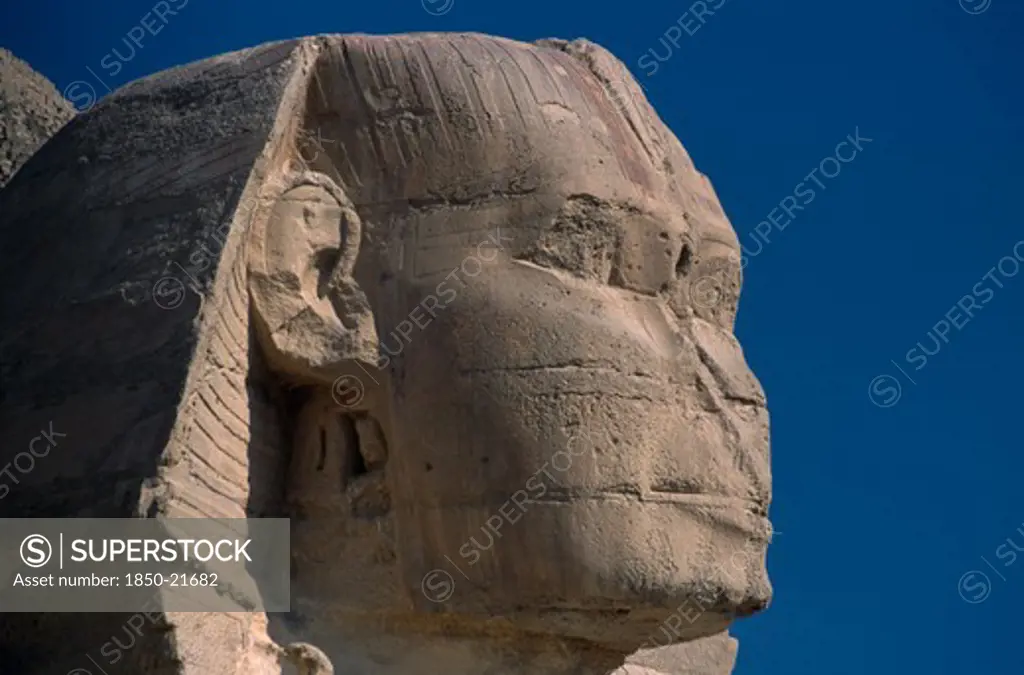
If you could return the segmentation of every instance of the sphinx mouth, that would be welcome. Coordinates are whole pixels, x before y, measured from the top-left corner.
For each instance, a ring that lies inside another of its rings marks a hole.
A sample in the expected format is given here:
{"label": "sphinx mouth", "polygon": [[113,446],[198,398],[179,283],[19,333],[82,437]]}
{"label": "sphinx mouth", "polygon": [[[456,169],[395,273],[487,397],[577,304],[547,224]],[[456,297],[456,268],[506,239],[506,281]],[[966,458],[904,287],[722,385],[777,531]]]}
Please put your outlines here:
{"label": "sphinx mouth", "polygon": [[[632,484],[623,484],[594,488],[548,486],[540,495],[530,495],[522,500],[526,504],[569,505],[589,501],[593,502],[671,504],[711,513],[717,511],[749,514],[766,521],[768,517],[768,503],[758,499],[694,491],[690,489],[665,487],[645,488]],[[463,499],[455,502],[446,502],[442,508],[468,506],[481,507],[480,501]],[[516,500],[503,493],[484,500],[497,505]]]}
{"label": "sphinx mouth", "polygon": [[705,493],[682,489],[667,489],[662,487],[643,490],[634,484],[596,489],[570,488],[549,488],[542,497],[530,498],[533,503],[569,503],[583,500],[600,501],[630,501],[683,504],[705,507],[712,509],[740,508],[759,516],[767,517],[767,504],[759,500],[719,494]]}
{"label": "sphinx mouth", "polygon": [[773,527],[768,517],[768,504],[759,500],[725,495],[661,489],[642,490],[635,486],[618,486],[610,488],[592,490],[567,488],[549,489],[544,495],[530,498],[532,503],[554,506],[576,504],[581,502],[630,503],[645,505],[669,505],[699,515],[700,519],[715,526],[740,533],[754,541],[770,544],[773,534]]}
{"label": "sphinx mouth", "polygon": [[734,508],[739,507],[756,515],[764,517],[768,517],[768,508],[766,504],[757,500],[720,495],[700,493],[690,493],[668,490],[651,490],[643,500],[647,501],[689,504],[714,508]]}

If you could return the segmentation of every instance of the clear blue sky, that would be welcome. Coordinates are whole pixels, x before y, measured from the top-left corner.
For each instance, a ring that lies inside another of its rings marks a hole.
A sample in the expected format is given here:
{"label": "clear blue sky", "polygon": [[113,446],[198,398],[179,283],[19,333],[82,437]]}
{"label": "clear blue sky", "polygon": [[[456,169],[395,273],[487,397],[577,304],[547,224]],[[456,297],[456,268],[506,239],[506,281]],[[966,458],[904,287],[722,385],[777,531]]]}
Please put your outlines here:
{"label": "clear blue sky", "polygon": [[[703,24],[684,2],[595,3],[590,0],[457,0],[444,15],[431,15],[418,0],[167,0],[182,9],[142,40],[142,47],[115,77],[101,61],[115,47],[128,56],[122,39],[154,5],[154,0],[105,0],[101,3],[37,0],[2,3],[0,42],[64,87],[95,72],[114,87],[163,68],[270,40],[324,32],[482,31],[522,39],[587,37],[606,45],[632,68],[660,113],[714,184],[749,253],[737,330],[750,362],[764,384],[771,409],[775,498],[771,514],[779,532],[768,559],[777,599],[765,614],[738,624],[741,675],[1024,674],[1021,609],[1024,598],[1024,552],[1018,560],[1006,539],[1024,550],[1024,453],[1021,440],[1024,331],[1024,277],[1012,256],[1023,237],[1024,133],[1024,8],[1019,0],[727,0],[707,0]],[[859,128],[862,150],[846,163],[832,161],[838,143]],[[805,206],[790,221],[777,206],[788,196]],[[769,244],[752,239],[760,222]],[[437,14],[446,0],[423,3]]]}

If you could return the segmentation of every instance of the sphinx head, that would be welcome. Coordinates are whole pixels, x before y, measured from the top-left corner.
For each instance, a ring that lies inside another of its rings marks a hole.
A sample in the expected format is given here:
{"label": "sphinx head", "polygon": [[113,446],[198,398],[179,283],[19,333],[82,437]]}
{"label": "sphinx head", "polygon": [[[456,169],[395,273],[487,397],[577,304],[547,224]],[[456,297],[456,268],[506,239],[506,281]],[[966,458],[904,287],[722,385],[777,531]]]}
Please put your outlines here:
{"label": "sphinx head", "polygon": [[765,400],[732,332],[740,285],[739,244],[710,186],[648,103],[624,67],[606,52],[587,42],[528,45],[484,36],[453,36],[445,40],[404,37],[351,37],[328,43],[315,66],[300,133],[316,135],[321,145],[301,169],[283,163],[250,236],[250,281],[260,345],[277,375],[305,392],[296,406],[289,502],[295,511],[296,597],[313,605],[334,605],[354,615],[386,616],[413,629],[487,632],[496,616],[522,631],[583,639],[621,650],[710,634],[766,605],[771,593],[764,570],[770,491]]}

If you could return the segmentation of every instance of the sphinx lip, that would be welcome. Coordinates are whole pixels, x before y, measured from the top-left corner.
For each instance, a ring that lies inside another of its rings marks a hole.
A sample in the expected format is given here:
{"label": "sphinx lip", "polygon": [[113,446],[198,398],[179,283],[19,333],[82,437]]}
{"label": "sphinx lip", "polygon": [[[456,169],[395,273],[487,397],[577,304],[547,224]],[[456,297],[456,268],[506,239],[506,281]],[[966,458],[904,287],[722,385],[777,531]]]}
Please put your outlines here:
{"label": "sphinx lip", "polygon": [[[768,505],[765,501],[735,496],[674,490],[641,489],[635,486],[616,486],[606,488],[594,489],[563,487],[549,487],[540,495],[530,496],[527,503],[534,504],[569,504],[588,501],[629,502],[676,504],[709,509],[738,509],[767,519]],[[464,498],[456,501],[446,501],[442,504],[430,504],[432,508],[481,507],[480,500]],[[484,502],[497,504],[507,502],[509,497],[502,494]],[[425,505],[415,501],[408,502],[422,509]],[[401,508],[402,499],[395,505]]]}
{"label": "sphinx lip", "polygon": [[682,504],[716,509],[739,508],[762,517],[767,517],[767,505],[757,500],[731,496],[671,490],[642,490],[633,486],[614,489],[591,490],[571,489],[550,489],[541,497],[530,499],[537,503],[567,503],[584,500],[603,501],[638,501],[642,502]]}

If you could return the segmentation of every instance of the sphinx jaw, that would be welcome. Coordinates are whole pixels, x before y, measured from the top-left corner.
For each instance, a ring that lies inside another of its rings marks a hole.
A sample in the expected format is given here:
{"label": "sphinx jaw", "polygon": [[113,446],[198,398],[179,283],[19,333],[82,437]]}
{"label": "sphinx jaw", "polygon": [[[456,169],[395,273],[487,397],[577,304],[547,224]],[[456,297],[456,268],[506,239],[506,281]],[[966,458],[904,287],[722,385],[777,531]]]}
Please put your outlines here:
{"label": "sphinx jaw", "polygon": [[733,607],[709,602],[695,597],[665,608],[585,607],[570,603],[525,607],[515,615],[475,615],[449,614],[423,615],[389,624],[393,630],[400,626],[403,631],[430,637],[440,635],[462,639],[486,641],[506,641],[514,637],[518,644],[557,642],[573,649],[606,652],[620,658],[641,649],[683,642],[725,631],[735,619],[757,610],[737,613]]}

